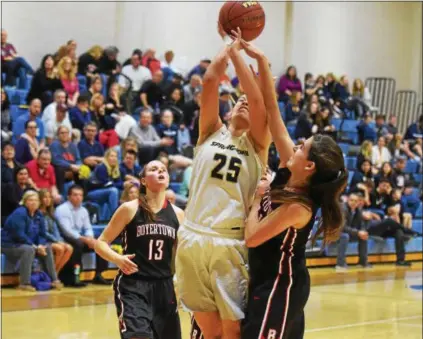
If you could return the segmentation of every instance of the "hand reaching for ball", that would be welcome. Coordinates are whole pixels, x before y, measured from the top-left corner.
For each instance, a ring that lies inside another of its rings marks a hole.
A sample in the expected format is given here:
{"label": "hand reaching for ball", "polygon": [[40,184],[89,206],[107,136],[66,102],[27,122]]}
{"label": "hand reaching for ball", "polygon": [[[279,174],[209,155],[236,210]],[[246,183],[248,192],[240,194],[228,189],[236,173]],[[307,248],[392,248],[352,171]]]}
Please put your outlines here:
{"label": "hand reaching for ball", "polygon": [[256,47],[250,43],[246,42],[245,40],[241,40],[241,45],[247,55],[252,58],[257,59],[264,57],[264,53]]}
{"label": "hand reaching for ball", "polygon": [[231,33],[232,33],[231,36],[233,40],[231,47],[237,49],[237,50],[241,50],[242,48],[241,42],[242,40],[242,33],[240,28],[238,27],[237,26],[237,30],[232,30]]}

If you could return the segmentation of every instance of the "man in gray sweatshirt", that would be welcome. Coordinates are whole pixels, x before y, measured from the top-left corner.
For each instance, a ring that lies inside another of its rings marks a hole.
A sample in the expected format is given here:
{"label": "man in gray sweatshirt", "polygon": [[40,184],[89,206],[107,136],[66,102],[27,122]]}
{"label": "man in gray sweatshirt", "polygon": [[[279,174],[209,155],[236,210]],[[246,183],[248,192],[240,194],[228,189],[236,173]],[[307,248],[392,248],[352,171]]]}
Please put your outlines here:
{"label": "man in gray sweatshirt", "polygon": [[139,161],[140,165],[146,164],[157,157],[163,146],[170,146],[174,143],[173,139],[165,137],[160,139],[155,129],[152,125],[152,113],[148,110],[143,110],[140,114],[139,124],[132,127],[130,131],[129,135],[135,138],[139,147]]}

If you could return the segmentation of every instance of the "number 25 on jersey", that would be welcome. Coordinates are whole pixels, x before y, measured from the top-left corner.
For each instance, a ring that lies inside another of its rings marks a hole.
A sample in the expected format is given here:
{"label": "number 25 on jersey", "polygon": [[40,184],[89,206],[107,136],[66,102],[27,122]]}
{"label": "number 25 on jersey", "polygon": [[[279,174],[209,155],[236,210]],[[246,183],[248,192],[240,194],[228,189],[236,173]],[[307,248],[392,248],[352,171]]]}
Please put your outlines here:
{"label": "number 25 on jersey", "polygon": [[241,170],[242,160],[236,157],[229,157],[229,162],[227,155],[219,153],[214,154],[214,159],[217,163],[215,167],[211,173],[211,177],[222,180],[225,180],[230,182],[237,183],[238,179]]}
{"label": "number 25 on jersey", "polygon": [[163,246],[164,242],[163,240],[159,240],[151,239],[149,243],[149,255],[148,259],[150,260],[159,261],[157,260],[162,260],[163,256]]}

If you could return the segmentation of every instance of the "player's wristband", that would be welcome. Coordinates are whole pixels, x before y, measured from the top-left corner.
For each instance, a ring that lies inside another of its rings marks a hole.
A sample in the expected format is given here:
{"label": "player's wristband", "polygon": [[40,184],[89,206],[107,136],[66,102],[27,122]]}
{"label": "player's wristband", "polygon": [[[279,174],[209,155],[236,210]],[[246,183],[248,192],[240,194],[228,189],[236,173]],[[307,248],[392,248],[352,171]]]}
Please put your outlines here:
{"label": "player's wristband", "polygon": [[223,40],[227,46],[231,46],[232,45],[234,41],[233,40],[230,36],[226,35],[223,38]]}

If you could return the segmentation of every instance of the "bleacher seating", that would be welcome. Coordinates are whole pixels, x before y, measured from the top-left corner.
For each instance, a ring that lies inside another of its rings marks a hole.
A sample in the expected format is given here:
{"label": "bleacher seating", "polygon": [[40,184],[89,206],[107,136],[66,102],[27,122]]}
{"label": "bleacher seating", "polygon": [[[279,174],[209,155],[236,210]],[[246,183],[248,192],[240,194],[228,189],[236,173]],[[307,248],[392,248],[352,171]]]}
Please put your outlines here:
{"label": "bleacher seating", "polygon": [[347,156],[346,158],[345,156],[345,161],[347,169],[352,171],[356,170],[357,164],[357,158],[355,157],[351,157]]}

